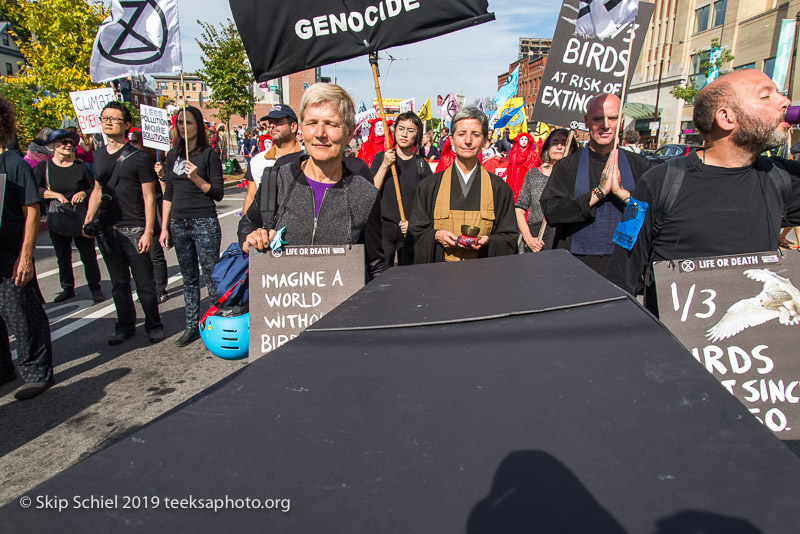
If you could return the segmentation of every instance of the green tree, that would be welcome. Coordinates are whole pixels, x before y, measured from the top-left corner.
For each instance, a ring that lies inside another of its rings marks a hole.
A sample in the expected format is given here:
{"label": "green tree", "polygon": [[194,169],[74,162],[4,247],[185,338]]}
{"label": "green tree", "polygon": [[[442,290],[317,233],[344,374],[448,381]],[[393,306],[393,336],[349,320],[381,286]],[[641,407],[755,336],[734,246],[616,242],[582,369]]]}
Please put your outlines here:
{"label": "green tree", "polygon": [[216,116],[223,122],[228,123],[232,115],[245,116],[254,110],[256,100],[250,89],[255,80],[252,73],[242,40],[232,21],[228,19],[226,24],[220,23],[220,29],[198,20],[203,30],[201,38],[196,40],[203,53],[202,61],[204,66],[196,73],[211,89],[210,104],[218,108]]}
{"label": "green tree", "polygon": [[[721,72],[723,65],[732,61],[736,57],[726,48],[720,48],[720,44],[718,39],[712,39],[710,50],[700,51],[695,51],[695,54],[704,54],[703,58],[699,66],[699,72],[704,74],[703,80],[713,72]],[[684,100],[687,105],[691,105],[703,86],[696,83],[691,79],[686,82],[676,85],[670,90],[670,94],[678,99]],[[711,50],[720,49],[720,55],[717,57],[711,57]]]}
{"label": "green tree", "polygon": [[70,116],[74,114],[68,92],[96,88],[101,85],[92,82],[89,75],[89,65],[94,37],[107,12],[101,0],[0,0],[0,11],[14,22],[12,35],[27,64],[14,76],[0,77],[3,92],[15,106],[20,124],[19,137],[23,144],[29,141],[42,126],[58,126],[64,115]]}

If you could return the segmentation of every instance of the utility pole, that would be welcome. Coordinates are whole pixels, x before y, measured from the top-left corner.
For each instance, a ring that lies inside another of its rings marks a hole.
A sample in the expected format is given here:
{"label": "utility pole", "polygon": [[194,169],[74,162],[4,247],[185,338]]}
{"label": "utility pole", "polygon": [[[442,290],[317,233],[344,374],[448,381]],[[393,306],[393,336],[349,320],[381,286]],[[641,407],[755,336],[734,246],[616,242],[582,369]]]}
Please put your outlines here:
{"label": "utility pole", "polygon": [[658,148],[661,130],[661,118],[659,114],[659,103],[663,69],[664,61],[664,51],[662,46],[661,60],[657,85],[656,99],[654,113],[654,117],[657,122],[658,120],[658,125],[656,138],[655,149]]}

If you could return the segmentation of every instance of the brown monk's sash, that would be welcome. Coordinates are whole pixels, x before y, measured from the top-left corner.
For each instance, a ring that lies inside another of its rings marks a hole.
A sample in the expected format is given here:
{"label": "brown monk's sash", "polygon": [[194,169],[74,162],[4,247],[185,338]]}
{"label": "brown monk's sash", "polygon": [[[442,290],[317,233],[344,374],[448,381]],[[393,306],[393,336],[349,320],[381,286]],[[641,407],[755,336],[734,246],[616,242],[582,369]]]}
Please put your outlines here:
{"label": "brown monk's sash", "polygon": [[[435,231],[442,230],[449,231],[457,236],[461,234],[461,226],[465,224],[480,227],[480,236],[491,234],[494,225],[495,216],[490,178],[488,172],[480,166],[480,211],[450,210],[453,167],[455,163],[444,171],[434,207],[434,219],[433,223]],[[447,247],[445,251],[445,261],[460,261],[478,258],[478,250],[458,247]]]}

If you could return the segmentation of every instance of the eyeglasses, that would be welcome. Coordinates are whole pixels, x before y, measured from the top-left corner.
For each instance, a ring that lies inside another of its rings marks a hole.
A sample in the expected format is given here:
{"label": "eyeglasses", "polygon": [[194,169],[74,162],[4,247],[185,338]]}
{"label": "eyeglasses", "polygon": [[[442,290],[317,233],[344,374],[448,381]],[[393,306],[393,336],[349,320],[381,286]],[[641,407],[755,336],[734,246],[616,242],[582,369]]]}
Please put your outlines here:
{"label": "eyeglasses", "polygon": [[74,140],[70,138],[61,138],[63,139],[58,139],[57,142],[60,145],[65,145],[63,146],[69,145],[73,146],[76,144]]}
{"label": "eyeglasses", "polygon": [[99,116],[99,120],[104,123],[110,123],[117,124],[121,123],[126,122],[124,119],[115,117],[103,116]]}
{"label": "eyeglasses", "polygon": [[417,132],[417,130],[413,128],[406,128],[401,126],[397,126],[399,127],[396,127],[396,133],[400,134],[401,133],[407,133],[410,135],[415,135]]}

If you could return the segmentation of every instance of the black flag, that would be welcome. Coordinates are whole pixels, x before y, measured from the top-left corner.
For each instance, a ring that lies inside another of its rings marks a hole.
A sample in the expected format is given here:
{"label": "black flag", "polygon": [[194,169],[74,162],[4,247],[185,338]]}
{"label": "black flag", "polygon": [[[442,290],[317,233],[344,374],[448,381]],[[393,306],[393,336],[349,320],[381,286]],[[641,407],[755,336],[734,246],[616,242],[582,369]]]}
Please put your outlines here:
{"label": "black flag", "polygon": [[349,59],[387,48],[416,42],[494,20],[494,14],[488,12],[488,0],[294,0],[230,0],[232,12],[243,41],[257,81],[261,82],[307,69]]}

